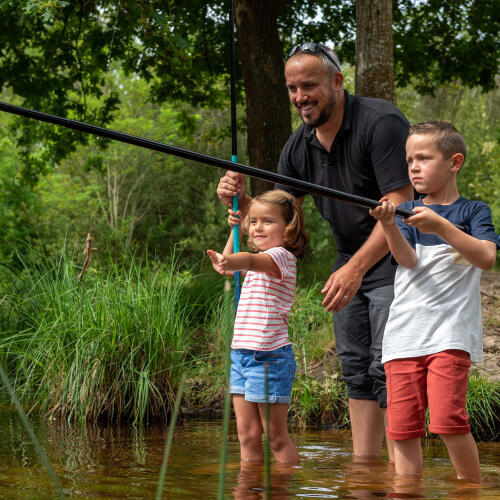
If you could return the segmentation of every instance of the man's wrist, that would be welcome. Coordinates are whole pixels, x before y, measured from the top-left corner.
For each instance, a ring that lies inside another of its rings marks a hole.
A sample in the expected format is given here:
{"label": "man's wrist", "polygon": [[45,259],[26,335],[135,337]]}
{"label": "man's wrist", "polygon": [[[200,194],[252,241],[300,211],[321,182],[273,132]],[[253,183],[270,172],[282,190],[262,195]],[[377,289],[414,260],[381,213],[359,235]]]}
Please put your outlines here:
{"label": "man's wrist", "polygon": [[241,212],[244,217],[248,211],[248,207],[252,199],[252,198],[245,193],[239,199],[239,209]]}
{"label": "man's wrist", "polygon": [[368,270],[370,268],[366,266],[365,261],[356,257],[354,254],[349,261],[345,264],[350,270],[353,275],[362,279]]}

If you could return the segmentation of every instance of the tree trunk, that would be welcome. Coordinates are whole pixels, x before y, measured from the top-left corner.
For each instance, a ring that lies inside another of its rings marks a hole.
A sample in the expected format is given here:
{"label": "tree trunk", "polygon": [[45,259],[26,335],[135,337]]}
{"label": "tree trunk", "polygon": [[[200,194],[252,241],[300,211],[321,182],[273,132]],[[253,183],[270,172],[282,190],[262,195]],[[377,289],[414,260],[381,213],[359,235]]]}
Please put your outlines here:
{"label": "tree trunk", "polygon": [[392,0],[356,0],[356,13],[355,94],[361,96],[383,98],[396,104],[396,99],[394,83],[393,58],[392,17]]}
{"label": "tree trunk", "polygon": [[[250,165],[275,172],[282,147],[292,132],[290,106],[284,79],[284,66],[282,46],[278,34],[277,17],[282,7],[292,0],[235,0],[235,15],[241,64],[246,96],[247,144]],[[251,179],[251,191],[254,196],[272,188],[268,182],[257,179]]]}

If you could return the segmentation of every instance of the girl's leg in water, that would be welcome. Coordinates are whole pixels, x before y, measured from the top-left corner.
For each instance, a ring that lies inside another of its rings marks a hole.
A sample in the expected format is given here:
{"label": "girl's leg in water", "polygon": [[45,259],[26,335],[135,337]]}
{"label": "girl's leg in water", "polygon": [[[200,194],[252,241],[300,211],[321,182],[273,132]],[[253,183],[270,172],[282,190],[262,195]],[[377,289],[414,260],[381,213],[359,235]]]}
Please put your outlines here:
{"label": "girl's leg in water", "polygon": [[262,443],[262,432],[263,430],[259,410],[259,404],[246,401],[243,394],[233,394],[233,405],[236,418],[238,435],[240,446],[241,459],[246,461],[263,462],[264,458]]}
{"label": "girl's leg in water", "polygon": [[[288,423],[287,418],[289,405],[285,404],[269,403],[269,414],[270,418],[269,427],[269,437],[270,447],[276,460],[280,462],[299,463],[300,457],[297,451],[296,447],[288,433]],[[265,417],[266,412],[265,408],[265,404],[259,404],[260,419],[266,433],[267,427]]]}

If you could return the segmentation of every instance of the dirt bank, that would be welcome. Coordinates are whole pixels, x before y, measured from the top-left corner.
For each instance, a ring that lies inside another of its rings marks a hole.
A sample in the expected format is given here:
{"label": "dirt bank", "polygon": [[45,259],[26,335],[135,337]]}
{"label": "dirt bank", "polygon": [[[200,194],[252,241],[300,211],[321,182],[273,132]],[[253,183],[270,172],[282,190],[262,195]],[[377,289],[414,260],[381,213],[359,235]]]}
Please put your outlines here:
{"label": "dirt bank", "polygon": [[483,273],[481,284],[481,290],[483,321],[484,361],[476,364],[476,367],[490,378],[495,380],[500,381],[500,272],[489,271]]}

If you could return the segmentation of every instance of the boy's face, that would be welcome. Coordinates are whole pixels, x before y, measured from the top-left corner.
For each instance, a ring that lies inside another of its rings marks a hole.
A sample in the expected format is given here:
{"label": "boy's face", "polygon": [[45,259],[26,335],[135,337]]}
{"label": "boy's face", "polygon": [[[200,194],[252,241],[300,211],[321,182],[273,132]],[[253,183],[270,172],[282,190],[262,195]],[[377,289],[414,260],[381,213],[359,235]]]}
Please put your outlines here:
{"label": "boy's face", "polygon": [[406,146],[406,157],[408,164],[408,172],[411,183],[417,192],[428,194],[443,192],[456,187],[456,176],[463,162],[463,158],[461,154],[457,153],[449,158],[444,158],[442,153],[438,149],[432,134],[413,134],[407,139]]}

